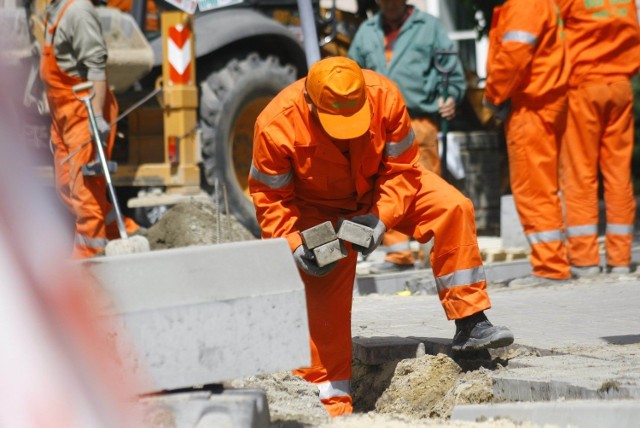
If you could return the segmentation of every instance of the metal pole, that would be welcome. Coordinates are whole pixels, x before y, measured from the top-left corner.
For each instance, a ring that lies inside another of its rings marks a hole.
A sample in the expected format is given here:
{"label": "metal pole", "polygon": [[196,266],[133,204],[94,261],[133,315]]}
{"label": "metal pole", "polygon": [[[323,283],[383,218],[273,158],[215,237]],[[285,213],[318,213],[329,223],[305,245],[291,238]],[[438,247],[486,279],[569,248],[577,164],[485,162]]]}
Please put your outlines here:
{"label": "metal pole", "polygon": [[308,69],[313,64],[320,59],[320,51],[318,41],[317,29],[316,29],[314,13],[311,0],[297,0],[304,42],[304,46]]}
{"label": "metal pole", "polygon": [[[452,64],[446,65],[447,59],[458,54],[457,52],[452,50],[436,50],[434,57],[434,65],[438,71],[442,74],[442,96],[445,102],[449,96],[449,77],[455,68],[457,63],[454,60]],[[443,178],[448,181],[449,173],[447,163],[447,136],[449,129],[449,120],[443,118],[441,121],[442,147],[441,165],[442,175]]]}

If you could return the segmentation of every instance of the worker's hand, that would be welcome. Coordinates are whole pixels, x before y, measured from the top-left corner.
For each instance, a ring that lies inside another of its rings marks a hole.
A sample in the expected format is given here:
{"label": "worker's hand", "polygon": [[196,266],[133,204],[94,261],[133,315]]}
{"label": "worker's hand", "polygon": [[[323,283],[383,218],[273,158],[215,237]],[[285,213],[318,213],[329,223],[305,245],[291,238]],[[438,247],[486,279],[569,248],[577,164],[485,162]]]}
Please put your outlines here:
{"label": "worker's hand", "polygon": [[439,113],[443,119],[450,120],[455,117],[456,110],[456,106],[455,101],[452,97],[448,97],[445,102],[444,97],[438,97],[438,107]]}
{"label": "worker's hand", "polygon": [[[102,144],[105,148],[108,144],[108,140],[111,129],[111,127],[106,121],[102,115],[96,115],[95,117],[97,126],[100,134],[99,136]],[[92,137],[95,137],[90,122],[89,126]]]}
{"label": "worker's hand", "polygon": [[378,247],[382,240],[383,236],[386,231],[386,225],[375,215],[370,213],[363,215],[357,216],[350,219],[352,222],[367,226],[373,229],[373,234],[368,248],[353,244],[354,250],[361,252],[364,257],[370,254]]}
{"label": "worker's hand", "polygon": [[510,113],[511,109],[511,103],[510,99],[509,99],[498,105],[493,104],[489,101],[483,96],[482,102],[483,106],[493,111],[495,118],[499,120],[504,122],[508,117]]}
{"label": "worker's hand", "polygon": [[321,277],[326,275],[332,271],[338,263],[334,262],[328,265],[321,267],[318,266],[315,256],[311,250],[307,249],[304,245],[300,245],[295,250],[293,254],[294,259],[298,267],[306,273],[312,276]]}

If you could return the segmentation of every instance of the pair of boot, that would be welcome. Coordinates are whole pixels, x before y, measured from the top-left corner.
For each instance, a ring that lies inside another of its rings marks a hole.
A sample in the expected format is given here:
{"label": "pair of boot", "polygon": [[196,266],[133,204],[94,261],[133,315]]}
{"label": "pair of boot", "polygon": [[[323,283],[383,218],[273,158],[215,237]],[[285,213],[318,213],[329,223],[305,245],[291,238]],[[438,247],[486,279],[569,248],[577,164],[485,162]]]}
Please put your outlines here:
{"label": "pair of boot", "polygon": [[456,327],[456,332],[453,339],[452,346],[452,351],[474,351],[507,346],[514,342],[514,336],[508,328],[503,326],[494,326],[487,318],[483,311],[455,321]]}

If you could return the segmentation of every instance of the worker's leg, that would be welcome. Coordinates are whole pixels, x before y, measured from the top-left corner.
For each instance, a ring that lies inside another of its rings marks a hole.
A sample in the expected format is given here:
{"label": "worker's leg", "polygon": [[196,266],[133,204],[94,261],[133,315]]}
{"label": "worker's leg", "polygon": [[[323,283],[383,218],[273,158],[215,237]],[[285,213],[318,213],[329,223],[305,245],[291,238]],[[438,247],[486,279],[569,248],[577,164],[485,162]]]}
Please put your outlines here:
{"label": "worker's leg", "polygon": [[423,176],[413,204],[407,211],[406,217],[395,228],[406,233],[411,233],[419,242],[424,243],[434,238],[431,256],[431,264],[440,299],[448,319],[452,320],[459,319],[490,308],[491,304],[486,289],[486,282],[475,226],[475,215],[472,202],[455,188],[434,173],[426,172]]}
{"label": "worker's leg", "polygon": [[605,241],[607,264],[612,267],[629,267],[631,260],[631,250],[636,206],[631,175],[631,163],[634,141],[633,102],[632,88],[627,78],[607,84],[600,85],[597,96],[604,101],[608,100],[609,111],[608,124],[603,135],[600,156],[600,166],[603,177],[607,224]]}
{"label": "worker's leg", "polygon": [[420,154],[420,162],[426,169],[439,175],[441,175],[441,164],[438,146],[438,128],[434,122],[427,118],[412,118],[412,126],[418,146]]}
{"label": "worker's leg", "polygon": [[[91,141],[91,135],[88,128],[86,117],[79,115],[74,116],[69,114],[63,139],[69,153],[75,153],[69,160],[70,193],[74,212],[76,217],[76,232],[74,250],[71,257],[78,258],[91,257],[104,249],[108,241],[107,231],[105,223],[107,219],[115,220],[111,203],[107,200],[106,183],[104,176],[85,177],[82,173],[82,166],[95,159],[95,149],[93,143],[86,144],[87,141]],[[110,152],[115,138],[115,132],[112,132],[107,145],[107,156]],[[105,120],[109,121],[114,115],[114,109],[105,109]],[[113,234],[112,238],[118,238],[118,234]]]}
{"label": "worker's leg", "polygon": [[530,260],[535,276],[553,279],[567,279],[571,277],[566,248],[564,242],[562,209],[559,195],[558,174],[560,139],[566,124],[566,102],[564,98],[535,110],[515,104],[507,123],[506,134],[512,192],[521,223],[532,250]]}
{"label": "worker's leg", "polygon": [[352,413],[352,399],[350,394],[351,368],[351,309],[357,253],[350,251],[349,256],[338,262],[338,266],[325,277],[313,277],[301,272],[305,286],[311,345],[311,367],[296,369],[295,374],[318,386],[320,399],[331,416],[335,416]]}
{"label": "worker's leg", "polygon": [[569,110],[566,129],[563,139],[561,151],[561,185],[565,208],[566,229],[568,254],[571,265],[577,267],[596,266],[600,264],[600,259],[597,239],[598,235],[598,164],[600,140],[603,132],[602,119],[599,108],[590,97],[590,91],[580,88],[574,88],[569,91]]}
{"label": "worker's leg", "polygon": [[512,344],[515,336],[505,327],[493,326],[483,312],[492,307],[486,290],[486,280],[481,257],[477,242],[474,210],[471,201],[442,179],[429,171],[424,173],[413,204],[397,228],[414,236],[420,242],[424,243],[433,238],[434,245],[431,254],[431,262],[439,297],[448,319],[455,319],[456,331],[452,344],[452,350],[477,350],[505,346]]}
{"label": "worker's leg", "polygon": [[[441,173],[441,165],[438,147],[438,139],[437,137],[438,129],[435,123],[427,118],[412,118],[412,125],[420,154],[420,163],[428,170],[440,175]],[[409,236],[393,230],[384,234],[382,245],[387,248],[387,253],[385,259],[386,262],[401,266],[413,266],[416,261],[410,249],[409,242]]]}
{"label": "worker's leg", "polygon": [[69,163],[65,160],[69,154],[68,150],[55,126],[51,126],[50,136],[53,149],[53,159],[56,189],[59,197],[66,209],[73,213],[72,201],[70,193],[70,182]]}

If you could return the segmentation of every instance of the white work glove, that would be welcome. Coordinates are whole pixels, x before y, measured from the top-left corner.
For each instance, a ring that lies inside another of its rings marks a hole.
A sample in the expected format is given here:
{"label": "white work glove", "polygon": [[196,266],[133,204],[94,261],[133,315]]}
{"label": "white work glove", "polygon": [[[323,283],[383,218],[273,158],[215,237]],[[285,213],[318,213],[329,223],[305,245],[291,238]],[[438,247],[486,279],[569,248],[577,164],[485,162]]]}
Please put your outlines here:
{"label": "white work glove", "polygon": [[318,266],[315,256],[311,250],[307,249],[304,245],[300,245],[295,250],[293,254],[294,259],[298,267],[306,273],[312,276],[321,277],[326,275],[334,269],[338,262],[334,262],[328,265],[321,267]]}
{"label": "white work glove", "polygon": [[357,245],[353,245],[354,250],[361,252],[362,256],[367,256],[373,252],[381,243],[383,236],[386,231],[386,226],[378,217],[370,213],[363,215],[357,216],[350,219],[352,222],[367,226],[373,230],[373,234],[368,248]]}
{"label": "white work glove", "polygon": [[[108,139],[111,129],[111,127],[106,121],[102,115],[96,115],[95,118],[96,122],[100,135],[99,135],[102,145],[106,147],[108,144]],[[92,137],[95,138],[92,127],[89,120],[89,127]]]}

